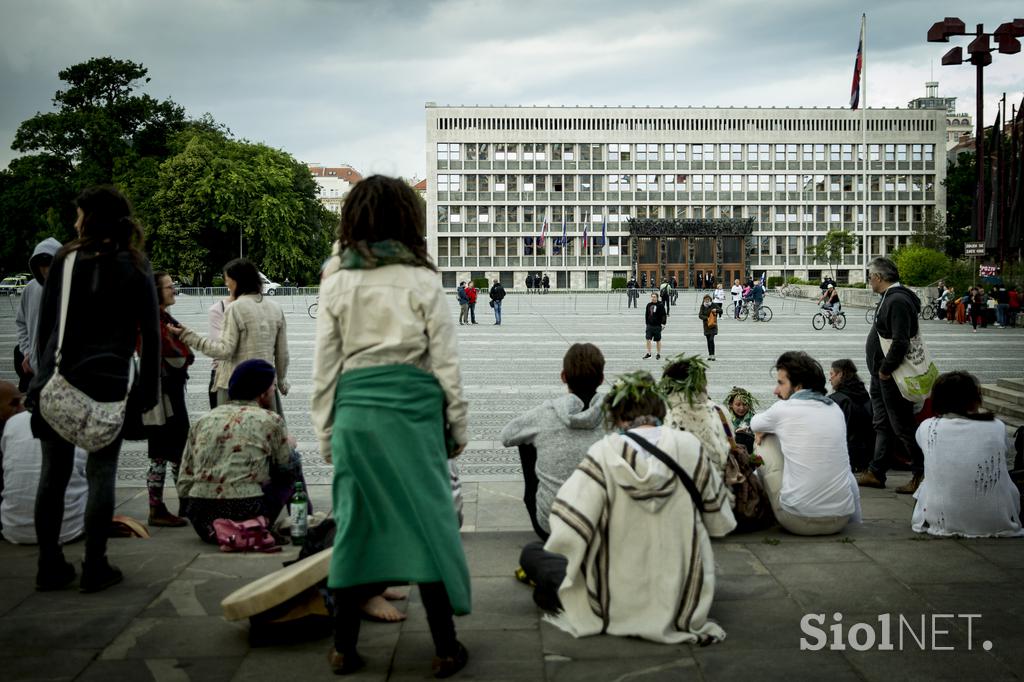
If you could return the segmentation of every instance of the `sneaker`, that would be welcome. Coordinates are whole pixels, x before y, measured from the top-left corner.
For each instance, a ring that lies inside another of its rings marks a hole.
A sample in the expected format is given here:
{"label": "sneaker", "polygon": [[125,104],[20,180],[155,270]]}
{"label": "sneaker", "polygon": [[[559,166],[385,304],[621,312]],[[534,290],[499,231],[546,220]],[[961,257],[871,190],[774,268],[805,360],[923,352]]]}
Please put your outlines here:
{"label": "sneaker", "polygon": [[884,489],[885,485],[884,481],[880,479],[870,470],[866,470],[856,476],[858,486],[863,487]]}
{"label": "sneaker", "polygon": [[715,361],[716,359],[714,355],[710,355],[709,358],[710,361]]}
{"label": "sneaker", "polygon": [[333,673],[337,675],[343,675],[350,674],[359,670],[365,666],[365,661],[358,653],[354,652],[346,655],[342,655],[333,648],[328,652],[328,661]]}
{"label": "sneaker", "polygon": [[899,494],[915,494],[923,480],[923,475],[917,475],[912,478],[910,482],[895,489],[895,492]]}
{"label": "sneaker", "polygon": [[643,357],[642,359],[647,359],[651,358],[651,353],[646,353]]}
{"label": "sneaker", "polygon": [[467,650],[461,642],[456,641],[457,649],[454,655],[445,657],[435,656],[432,662],[432,673],[435,678],[441,679],[450,677],[464,668],[468,662],[469,655]]}
{"label": "sneaker", "polygon": [[41,567],[37,573],[35,588],[38,591],[53,591],[63,589],[67,587],[73,582],[77,575],[74,566],[62,558],[59,563],[44,569]]}
{"label": "sneaker", "polygon": [[660,360],[661,356],[660,353],[658,354],[656,354],[655,359]]}
{"label": "sneaker", "polygon": [[978,330],[975,327],[973,330],[972,328],[972,333],[977,333]]}
{"label": "sneaker", "polygon": [[80,583],[80,593],[91,593],[100,592],[123,581],[123,573],[117,568],[113,566],[104,558],[101,563],[91,564],[83,562],[82,567],[82,577]]}
{"label": "sneaker", "polygon": [[158,507],[150,507],[147,525],[151,527],[185,527],[189,522],[185,519],[170,513],[165,504],[161,503]]}

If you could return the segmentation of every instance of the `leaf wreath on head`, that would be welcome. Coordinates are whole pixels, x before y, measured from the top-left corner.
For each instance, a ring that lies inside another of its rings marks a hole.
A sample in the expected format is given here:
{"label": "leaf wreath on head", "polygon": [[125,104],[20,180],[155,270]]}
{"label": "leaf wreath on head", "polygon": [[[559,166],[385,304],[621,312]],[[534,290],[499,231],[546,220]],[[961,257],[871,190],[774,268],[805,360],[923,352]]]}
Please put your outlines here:
{"label": "leaf wreath on head", "polygon": [[664,396],[653,376],[648,371],[638,370],[620,375],[613,384],[605,398],[603,404],[604,417],[609,430],[615,426],[610,411],[623,401],[627,400],[638,403],[644,400],[648,395],[653,394],[664,401]]}
{"label": "leaf wreath on head", "polygon": [[[692,407],[700,394],[705,392],[707,388],[706,370],[708,366],[706,362],[698,356],[688,356],[684,353],[669,359],[664,366],[663,375],[659,383],[660,391],[667,396],[680,392],[686,399],[688,404]],[[670,376],[668,372],[672,368],[681,365],[687,366],[686,376],[681,379]]]}
{"label": "leaf wreath on head", "polygon": [[725,397],[723,404],[728,407],[729,407],[736,398],[743,400],[752,411],[761,404],[748,390],[743,388],[734,386]]}

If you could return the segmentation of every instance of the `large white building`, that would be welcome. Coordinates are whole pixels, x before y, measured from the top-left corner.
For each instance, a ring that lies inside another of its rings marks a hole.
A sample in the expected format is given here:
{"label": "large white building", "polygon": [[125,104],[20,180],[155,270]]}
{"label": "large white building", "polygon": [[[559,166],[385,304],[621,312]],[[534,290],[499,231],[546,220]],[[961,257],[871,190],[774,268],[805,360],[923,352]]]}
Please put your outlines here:
{"label": "large white building", "polygon": [[973,134],[972,118],[970,114],[956,111],[956,97],[938,97],[938,82],[930,81],[926,84],[926,97],[917,98],[908,102],[908,109],[923,109],[928,108],[945,110],[946,114],[946,150],[950,151],[961,142],[962,138]]}
{"label": "large white building", "polygon": [[[607,289],[616,275],[677,276],[682,285],[691,285],[697,273],[711,272],[720,280],[753,273],[817,278],[827,266],[813,258],[813,246],[831,229],[849,230],[857,236],[857,248],[838,265],[839,281],[863,281],[866,262],[906,244],[913,231],[944,211],[946,110],[870,109],[866,111],[867,169],[864,165],[862,112],[839,109],[544,107],[455,107],[426,104],[428,245],[448,286],[464,278],[485,276],[519,288],[528,273],[547,273],[554,287]],[[864,177],[868,184],[868,222],[864,222]]]}

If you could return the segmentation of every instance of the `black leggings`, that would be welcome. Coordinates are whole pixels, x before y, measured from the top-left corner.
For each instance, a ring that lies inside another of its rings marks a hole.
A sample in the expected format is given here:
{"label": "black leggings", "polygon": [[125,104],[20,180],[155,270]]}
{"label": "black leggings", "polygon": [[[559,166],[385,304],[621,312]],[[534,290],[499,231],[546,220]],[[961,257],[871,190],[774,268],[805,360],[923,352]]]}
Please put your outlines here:
{"label": "black leggings", "polygon": [[715,335],[709,334],[706,337],[708,352],[708,354],[712,356],[715,355]]}
{"label": "black leggings", "polygon": [[[372,583],[343,588],[334,590],[335,630],[335,650],[345,656],[356,652],[361,621],[361,606],[372,597],[383,593],[388,585],[380,583]],[[422,601],[424,605],[431,634],[434,642],[436,655],[442,657],[454,656],[458,649],[453,618],[453,611],[444,584],[440,582],[418,584]]]}
{"label": "black leggings", "polygon": [[[48,567],[63,560],[59,538],[65,507],[65,494],[74,463],[74,446],[59,437],[55,440],[42,440],[42,467],[35,507],[35,523],[38,542],[40,565]],[[85,516],[85,564],[102,563],[105,559],[108,535],[114,510],[116,473],[121,440],[120,435],[113,443],[88,455],[86,467],[88,494]]]}

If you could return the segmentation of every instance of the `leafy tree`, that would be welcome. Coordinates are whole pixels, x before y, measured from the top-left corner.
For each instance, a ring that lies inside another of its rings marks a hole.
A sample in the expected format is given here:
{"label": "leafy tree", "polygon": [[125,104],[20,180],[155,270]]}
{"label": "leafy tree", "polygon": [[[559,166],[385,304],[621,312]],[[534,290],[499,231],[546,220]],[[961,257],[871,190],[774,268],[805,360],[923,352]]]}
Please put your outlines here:
{"label": "leafy tree", "polygon": [[14,159],[6,170],[0,171],[0,273],[27,271],[27,262],[36,243],[50,235],[64,242],[73,235],[74,212],[71,201],[73,194],[64,179],[68,169],[60,160],[42,153]]}
{"label": "leafy tree", "polygon": [[814,247],[814,256],[816,260],[826,262],[835,277],[835,265],[841,263],[845,253],[854,250],[856,243],[856,238],[851,232],[844,230],[834,230],[827,233]]}
{"label": "leafy tree", "polygon": [[943,252],[933,249],[918,245],[908,245],[893,252],[890,256],[899,270],[901,282],[913,286],[922,286],[931,284],[947,276],[950,272],[950,260]]}
{"label": "leafy tree", "polygon": [[945,223],[946,227],[945,253],[951,258],[960,258],[964,252],[964,242],[971,240],[973,236],[972,225],[974,202],[977,191],[976,156],[974,152],[961,152],[955,162],[948,162],[947,175],[943,183],[946,189],[946,201],[947,207]]}
{"label": "leafy tree", "polygon": [[200,127],[187,128],[171,144],[178,151],[160,165],[152,200],[146,207],[152,258],[157,266],[207,285],[227,261],[238,256],[241,236],[245,256],[255,262],[270,278],[315,281],[321,262],[328,255],[337,219],[316,200],[316,186],[306,167],[284,152],[263,145],[231,139],[223,130]]}

